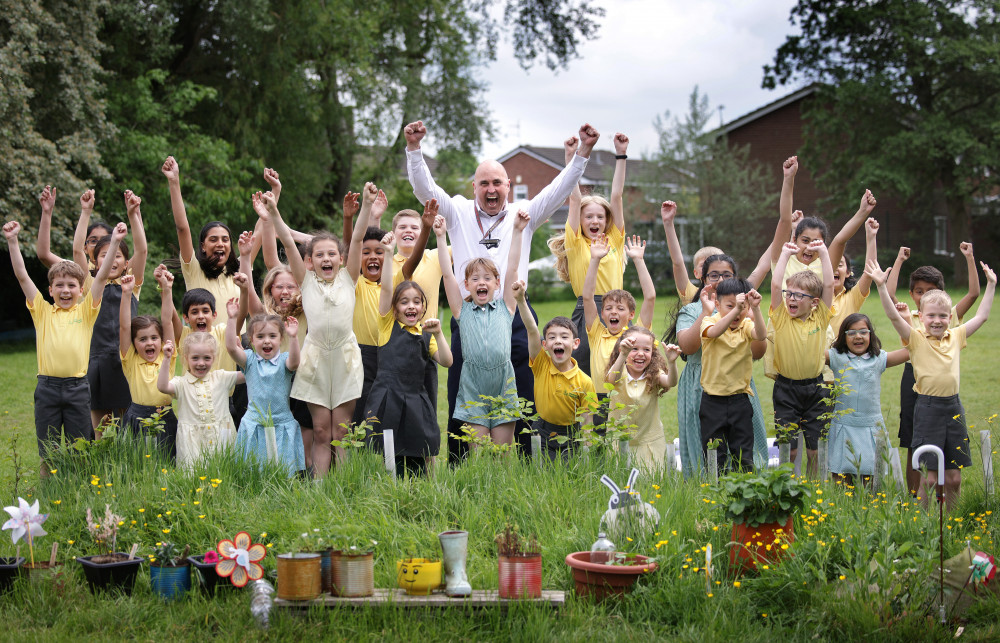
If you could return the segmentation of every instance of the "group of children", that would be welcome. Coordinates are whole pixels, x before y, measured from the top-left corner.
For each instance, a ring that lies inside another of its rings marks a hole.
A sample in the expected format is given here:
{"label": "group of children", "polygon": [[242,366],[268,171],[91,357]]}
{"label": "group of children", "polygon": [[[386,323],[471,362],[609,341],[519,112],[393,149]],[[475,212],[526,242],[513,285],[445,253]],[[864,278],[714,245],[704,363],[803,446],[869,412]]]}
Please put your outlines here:
{"label": "group of children", "polygon": [[[875,432],[882,424],[878,384],[883,370],[905,362],[899,444],[910,449],[933,443],[944,449],[950,500],[958,495],[960,467],[971,464],[958,388],[958,352],[988,316],[997,277],[983,264],[989,285],[976,316],[959,324],[980,292],[970,244],[961,245],[970,269],[970,294],[952,308],[939,271],[925,266],[914,271],[909,287],[917,312],[893,300],[904,251],[888,275],[876,262],[875,198],[867,190],[856,213],[827,247],[827,225],[791,209],[797,158],[785,161],[778,224],[771,244],[751,273],[741,279],[735,261],[718,248],[703,248],[694,255],[694,285],[688,277],[673,223],[677,205],[664,201],[661,213],[681,304],[663,344],[651,333],[656,287],[644,261],[645,241],[626,236],[622,200],[628,139],[619,133],[614,140],[617,158],[610,201],[573,190],[564,234],[550,240],[559,272],[579,297],[572,317],[555,317],[540,330],[526,302],[526,275],[517,274],[529,212],[517,211],[504,276],[489,257],[474,258],[461,268],[465,299],[449,254],[447,226],[433,198],[423,209],[398,211],[388,232],[377,226],[389,203],[373,183],[344,199],[344,239],[324,230],[308,235],[289,228],[278,209],[282,183],[272,169],[263,174],[270,189],[251,198],[259,223],[236,240],[223,222],[208,222],[194,245],[180,188],[179,165],[171,156],[160,168],[168,183],[185,287],[180,313],[174,310],[173,274],[162,264],[152,272],[162,301],[160,318],[136,315],[147,255],[138,195],[124,193],[129,226],[91,223],[95,193],[84,193],[70,261],[54,256],[48,246],[56,190],[44,188],[37,252],[49,269],[50,305],[29,279],[18,246],[19,223],[4,224],[11,260],[36,328],[38,363],[35,416],[41,458],[59,433],[91,440],[112,416],[136,436],[159,424],[158,441],[186,467],[213,449],[233,444],[249,461],[278,461],[290,475],[306,470],[323,477],[344,451],[337,444],[352,426],[364,426],[370,434],[393,429],[396,454],[410,470],[424,470],[441,446],[437,415],[437,366],[451,367],[453,356],[436,313],[441,284],[465,346],[455,417],[477,438],[512,445],[519,413],[511,361],[511,326],[518,311],[527,333],[537,419],[532,429],[542,436],[551,457],[565,455],[582,422],[600,426],[610,418],[631,424],[630,454],[643,467],[664,466],[666,446],[657,400],[669,389],[678,386],[678,418],[683,471],[690,476],[702,468],[709,444],[716,445],[721,470],[766,466],[766,428],[752,376],[752,360],[763,358],[774,383],[774,421],[779,431],[804,434],[810,466],[829,416],[830,470],[839,475],[870,475],[874,472]],[[870,319],[859,312],[873,282],[906,349],[883,351]],[[844,250],[849,239],[864,226],[867,241],[864,273],[857,277]],[[635,264],[642,290],[642,305],[622,285],[627,262]],[[261,251],[267,271],[258,294],[253,282],[253,262]],[[771,305],[765,316],[758,288],[771,272]],[[835,379],[838,393],[833,413],[823,404]],[[565,143],[568,164],[578,145],[573,137]],[[680,378],[675,360],[681,356],[687,361]],[[438,249],[424,252],[432,233]],[[134,255],[124,240],[131,227]],[[174,376],[179,352],[184,375]],[[279,260],[278,242],[284,247],[287,265]]]}

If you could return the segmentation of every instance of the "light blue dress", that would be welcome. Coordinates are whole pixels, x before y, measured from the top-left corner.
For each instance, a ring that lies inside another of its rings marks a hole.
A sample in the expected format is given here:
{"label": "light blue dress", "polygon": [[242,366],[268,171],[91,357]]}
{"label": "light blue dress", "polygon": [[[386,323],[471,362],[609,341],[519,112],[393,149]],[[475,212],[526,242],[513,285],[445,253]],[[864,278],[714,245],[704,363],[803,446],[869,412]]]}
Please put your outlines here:
{"label": "light blue dress", "polygon": [[512,421],[513,417],[482,418],[488,410],[488,406],[467,406],[471,402],[481,402],[480,395],[504,398],[506,408],[515,408],[517,401],[515,375],[511,359],[511,332],[513,316],[502,299],[496,299],[482,306],[478,306],[468,301],[464,302],[459,317],[463,362],[454,414],[454,419],[484,426],[491,429],[501,424]]}
{"label": "light blue dress", "polygon": [[882,373],[886,370],[888,353],[883,350],[875,358],[866,354],[859,356],[849,352],[842,353],[830,348],[829,355],[830,368],[845,390],[838,398],[835,411],[850,410],[847,414],[837,416],[832,420],[828,437],[828,466],[830,473],[872,475],[875,471],[876,446],[875,441],[876,432],[884,426],[880,398],[880,382]]}
{"label": "light blue dress", "polygon": [[267,433],[263,425],[269,412],[275,428],[275,449],[277,461],[283,464],[289,476],[305,468],[304,449],[299,425],[292,415],[289,405],[293,374],[286,366],[288,352],[280,353],[273,362],[260,357],[251,349],[246,349],[246,363],[245,374],[249,403],[247,411],[241,421],[236,440],[237,451],[246,459],[262,463],[268,460]]}
{"label": "light blue dress", "polygon": [[[702,352],[700,348],[697,352],[687,357],[686,364],[679,378],[677,403],[678,413],[679,447],[684,478],[697,477],[704,468],[699,410],[703,390],[700,383]],[[754,468],[759,469],[766,468],[768,460],[767,433],[756,387],[751,379],[751,389],[753,393],[750,397],[753,414],[754,454]],[[691,327],[702,311],[702,305],[699,300],[683,306],[678,315],[676,329],[680,331]]]}

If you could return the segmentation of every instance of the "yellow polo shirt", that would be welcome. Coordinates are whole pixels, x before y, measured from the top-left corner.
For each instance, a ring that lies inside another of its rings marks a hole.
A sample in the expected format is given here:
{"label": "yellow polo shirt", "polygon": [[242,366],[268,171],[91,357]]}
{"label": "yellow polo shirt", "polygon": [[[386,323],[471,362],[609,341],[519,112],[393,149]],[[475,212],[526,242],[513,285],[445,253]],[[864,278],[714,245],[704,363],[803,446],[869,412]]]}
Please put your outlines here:
{"label": "yellow polo shirt", "polygon": [[607,393],[604,387],[605,379],[605,373],[608,367],[611,354],[617,341],[624,334],[625,328],[617,334],[612,334],[597,317],[588,328],[587,332],[590,351],[590,371],[595,389],[600,393]]}
{"label": "yellow polo shirt", "polygon": [[[609,251],[599,264],[595,294],[602,295],[612,289],[622,289],[625,262],[624,245],[624,233],[612,223],[609,227],[607,234],[609,245]],[[577,297],[581,296],[587,270],[590,265],[592,240],[567,224],[565,228],[565,244],[570,282],[574,293]]]}
{"label": "yellow polo shirt", "polygon": [[231,298],[240,298],[240,290],[233,279],[232,275],[221,275],[214,279],[207,278],[196,257],[192,256],[191,261],[186,263],[182,261],[181,268],[186,290],[201,288],[208,290],[214,297],[217,316],[216,322],[221,323],[224,327],[228,319],[227,303]]}
{"label": "yellow polo shirt", "polygon": [[[815,273],[823,281],[822,261],[817,257],[809,264],[802,263],[794,253],[787,262],[781,289],[787,289],[787,281],[788,277],[803,271],[809,270]],[[772,262],[771,267],[772,275],[776,266],[776,262]]]}
{"label": "yellow polo shirt", "polygon": [[[910,317],[909,321],[912,328],[916,330],[923,330],[924,328],[919,316],[919,311],[910,310]],[[954,329],[962,324],[962,318],[958,315],[957,306],[953,306],[951,310],[951,317],[949,323],[949,329]]]}
{"label": "yellow polo shirt", "polygon": [[[213,326],[207,332],[213,336],[218,343],[218,352],[209,372],[218,370],[233,371],[238,370],[235,362],[226,349],[225,338],[226,323],[218,323]],[[178,346],[179,352],[183,352],[181,348],[184,344],[185,339],[194,331],[187,325],[183,326]],[[184,368],[186,372],[186,360]]]}
{"label": "yellow polo shirt", "polygon": [[94,327],[100,308],[100,302],[95,306],[89,288],[85,295],[75,305],[68,309],[63,309],[45,300],[40,291],[36,293],[35,298],[31,302],[26,301],[36,332],[36,347],[38,375],[72,378],[86,376],[89,363],[91,341]]}
{"label": "yellow polo shirt", "polygon": [[[425,250],[422,258],[413,273],[411,280],[416,282],[424,292],[427,302],[427,311],[424,318],[440,318],[439,307],[439,294],[442,277],[438,253],[438,249]],[[402,268],[407,258],[398,253],[393,256],[393,267],[394,287],[405,280],[403,274]]]}
{"label": "yellow polo shirt", "polygon": [[381,285],[362,276],[358,280],[355,287],[355,295],[356,299],[353,320],[353,329],[358,343],[364,345],[377,346],[379,342],[379,336],[380,320],[379,307],[381,291]]}
{"label": "yellow polo shirt", "polygon": [[777,308],[770,309],[770,318],[774,328],[774,366],[777,373],[789,379],[798,380],[814,378],[821,374],[825,363],[825,352],[829,347],[827,332],[830,320],[837,310],[829,308],[821,301],[804,320],[791,317],[783,302],[777,302]]}
{"label": "yellow polo shirt", "polygon": [[541,419],[553,424],[563,426],[575,424],[577,408],[594,406],[586,400],[587,393],[596,393],[592,379],[579,369],[575,360],[571,360],[574,366],[565,372],[560,371],[552,361],[548,353],[543,349],[535,358],[529,361],[534,377],[534,387],[535,407]]}
{"label": "yellow polo shirt", "polygon": [[[157,359],[153,362],[149,362],[144,358],[138,355],[133,344],[121,361],[124,374],[129,386],[132,401],[137,404],[147,406],[169,406],[172,402],[172,397],[168,394],[161,393],[157,388],[157,379],[163,359],[162,352],[157,355]],[[171,357],[170,368],[171,373],[175,372],[177,353]]]}
{"label": "yellow polo shirt", "polygon": [[831,318],[830,324],[833,334],[833,340],[838,335],[844,319],[851,314],[859,312],[866,300],[868,295],[862,293],[860,287],[856,286],[848,291],[843,291],[839,294],[835,295],[833,301],[833,309],[836,311]]}
{"label": "yellow polo shirt", "polygon": [[966,326],[962,325],[946,331],[940,340],[933,337],[923,329],[915,330],[911,333],[908,341],[904,341],[904,345],[908,347],[916,381],[914,391],[920,394],[939,397],[946,397],[958,394],[960,386],[960,351],[967,346]]}
{"label": "yellow polo shirt", "polygon": [[744,319],[736,329],[728,328],[718,338],[710,338],[705,335],[706,331],[721,320],[721,315],[716,313],[710,317],[703,319],[701,327],[702,362],[701,383],[705,392],[711,395],[728,396],[744,393],[753,394],[750,386],[753,365],[751,343],[753,339],[754,323],[752,319]]}
{"label": "yellow polo shirt", "polygon": [[[384,346],[390,339],[394,322],[398,323],[401,328],[414,335],[420,336],[423,332],[420,322],[415,326],[409,327],[402,323],[395,320],[394,311],[391,311],[385,315],[380,317],[379,323],[380,325],[378,346]],[[429,343],[429,353],[431,356],[435,355],[438,349],[436,339],[432,334]]]}
{"label": "yellow polo shirt", "polygon": [[698,292],[698,286],[690,282],[689,282],[686,289],[683,292],[678,286],[677,291],[682,306],[691,303]]}

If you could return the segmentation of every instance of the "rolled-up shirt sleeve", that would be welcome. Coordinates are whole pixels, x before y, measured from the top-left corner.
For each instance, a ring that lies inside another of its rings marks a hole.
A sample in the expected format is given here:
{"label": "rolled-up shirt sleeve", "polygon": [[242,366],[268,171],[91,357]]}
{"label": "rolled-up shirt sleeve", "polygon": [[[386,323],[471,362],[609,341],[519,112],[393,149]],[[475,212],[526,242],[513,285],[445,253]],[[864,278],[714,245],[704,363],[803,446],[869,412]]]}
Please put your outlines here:
{"label": "rolled-up shirt sleeve", "polygon": [[570,163],[544,188],[533,198],[529,202],[529,212],[531,216],[531,231],[535,230],[543,223],[549,219],[556,210],[563,205],[572,192],[573,188],[579,183],[589,159],[575,154]]}

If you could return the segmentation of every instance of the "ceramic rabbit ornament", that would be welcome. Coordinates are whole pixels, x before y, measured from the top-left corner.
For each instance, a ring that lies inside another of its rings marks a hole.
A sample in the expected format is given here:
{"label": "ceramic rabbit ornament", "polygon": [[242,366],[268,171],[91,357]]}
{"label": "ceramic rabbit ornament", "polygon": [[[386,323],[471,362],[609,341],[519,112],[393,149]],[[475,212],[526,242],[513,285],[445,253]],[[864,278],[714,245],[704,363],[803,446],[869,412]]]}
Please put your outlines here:
{"label": "ceramic rabbit ornament", "polygon": [[656,509],[643,501],[635,486],[639,473],[639,469],[633,468],[629,475],[627,484],[623,490],[606,474],[601,476],[601,482],[609,488],[612,493],[608,502],[608,508],[601,519],[609,533],[625,535],[624,531],[631,531],[637,528],[645,530],[653,528],[659,523],[660,515]]}

